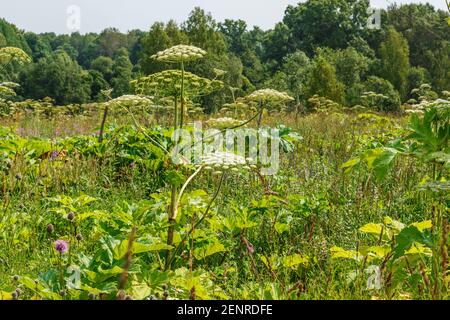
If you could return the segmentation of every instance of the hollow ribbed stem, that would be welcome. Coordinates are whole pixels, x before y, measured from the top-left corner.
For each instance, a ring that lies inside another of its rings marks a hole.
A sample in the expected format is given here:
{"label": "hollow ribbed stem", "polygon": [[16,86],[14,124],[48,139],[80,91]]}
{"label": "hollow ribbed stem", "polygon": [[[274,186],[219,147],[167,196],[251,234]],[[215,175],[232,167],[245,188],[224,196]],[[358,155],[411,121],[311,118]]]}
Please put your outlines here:
{"label": "hollow ribbed stem", "polygon": [[172,265],[174,258],[180,251],[182,247],[192,233],[208,216],[213,204],[218,196],[224,182],[226,174],[225,171],[222,175],[218,186],[205,211],[200,219],[195,222],[191,228],[183,238],[175,249],[170,254],[171,258],[167,260],[166,261],[166,271]]}
{"label": "hollow ribbed stem", "polygon": [[185,107],[184,88],[184,80],[185,72],[184,63],[182,60],[181,65],[181,69],[182,73],[181,78],[181,94],[180,92],[181,98],[181,102],[180,121],[180,129],[182,129],[184,124],[184,117]]}

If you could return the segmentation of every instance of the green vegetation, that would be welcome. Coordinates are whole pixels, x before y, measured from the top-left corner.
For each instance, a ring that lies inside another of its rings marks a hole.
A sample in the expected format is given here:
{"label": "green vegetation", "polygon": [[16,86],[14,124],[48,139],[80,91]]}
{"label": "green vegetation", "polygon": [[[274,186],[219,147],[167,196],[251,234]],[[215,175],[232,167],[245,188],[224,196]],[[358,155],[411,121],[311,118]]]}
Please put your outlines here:
{"label": "green vegetation", "polygon": [[[366,28],[368,1],[311,0],[287,8],[284,19],[272,31],[248,30],[244,21],[226,20],[221,24],[197,7],[185,23],[155,23],[149,32],[135,31],[124,34],[110,28],[99,34],[65,35],[25,33],[0,19],[0,300],[45,299],[58,300],[105,299],[449,299],[450,128],[449,33],[448,14],[426,5],[393,6],[384,12],[381,30]],[[244,145],[245,155],[208,148],[200,159],[179,152],[200,142],[208,144],[227,129],[252,129],[280,154],[277,173],[265,176],[268,164],[262,160],[263,149],[251,158],[251,138]],[[196,135],[199,123],[207,129],[198,140],[188,141],[179,132]]]}

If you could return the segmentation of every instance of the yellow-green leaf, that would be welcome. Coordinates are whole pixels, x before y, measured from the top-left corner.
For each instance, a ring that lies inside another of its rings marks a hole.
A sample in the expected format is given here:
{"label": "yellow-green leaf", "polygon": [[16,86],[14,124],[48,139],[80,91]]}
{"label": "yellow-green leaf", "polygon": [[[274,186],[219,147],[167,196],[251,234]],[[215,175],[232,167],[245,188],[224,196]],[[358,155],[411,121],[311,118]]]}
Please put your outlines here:
{"label": "yellow-green leaf", "polygon": [[379,237],[383,230],[383,225],[381,224],[369,223],[359,228],[359,231],[364,233],[377,235]]}
{"label": "yellow-green leaf", "polygon": [[432,221],[430,220],[425,220],[427,221],[418,222],[411,224],[414,226],[421,232],[427,229],[431,229],[432,227]]}

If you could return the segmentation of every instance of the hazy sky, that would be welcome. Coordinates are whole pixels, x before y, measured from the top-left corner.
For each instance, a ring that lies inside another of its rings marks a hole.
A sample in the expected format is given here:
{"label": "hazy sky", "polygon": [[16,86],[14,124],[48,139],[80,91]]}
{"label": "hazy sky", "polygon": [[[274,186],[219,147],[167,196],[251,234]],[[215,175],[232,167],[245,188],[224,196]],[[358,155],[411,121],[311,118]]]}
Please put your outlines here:
{"label": "hazy sky", "polygon": [[[98,32],[107,27],[115,27],[123,31],[134,29],[148,30],[154,21],[167,21],[172,18],[179,22],[185,21],[189,13],[195,6],[199,6],[211,13],[216,20],[221,21],[226,18],[242,19],[246,21],[250,27],[257,25],[264,29],[272,28],[276,22],[281,21],[286,7],[290,4],[296,4],[300,0],[125,0],[0,0],[0,16],[15,24],[20,28],[28,31],[43,32],[70,33],[67,23],[69,15],[67,11],[72,4],[80,7],[80,33]],[[384,7],[395,1],[383,0],[371,0],[372,7]],[[446,9],[445,0],[427,0],[437,8]],[[426,2],[425,1],[397,0],[396,3]]]}

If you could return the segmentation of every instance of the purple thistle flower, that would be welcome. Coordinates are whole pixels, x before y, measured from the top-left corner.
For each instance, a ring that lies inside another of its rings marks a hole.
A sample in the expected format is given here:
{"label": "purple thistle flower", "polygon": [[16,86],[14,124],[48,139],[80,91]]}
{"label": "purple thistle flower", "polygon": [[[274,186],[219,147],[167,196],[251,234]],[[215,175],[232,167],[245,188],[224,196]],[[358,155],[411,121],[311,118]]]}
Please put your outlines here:
{"label": "purple thistle flower", "polygon": [[69,246],[67,242],[63,240],[58,240],[56,241],[55,242],[55,247],[56,251],[57,251],[61,254],[63,254],[67,252]]}
{"label": "purple thistle flower", "polygon": [[50,161],[55,161],[57,158],[59,154],[59,152],[57,151],[53,151],[51,154]]}

